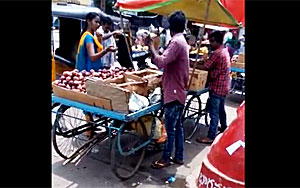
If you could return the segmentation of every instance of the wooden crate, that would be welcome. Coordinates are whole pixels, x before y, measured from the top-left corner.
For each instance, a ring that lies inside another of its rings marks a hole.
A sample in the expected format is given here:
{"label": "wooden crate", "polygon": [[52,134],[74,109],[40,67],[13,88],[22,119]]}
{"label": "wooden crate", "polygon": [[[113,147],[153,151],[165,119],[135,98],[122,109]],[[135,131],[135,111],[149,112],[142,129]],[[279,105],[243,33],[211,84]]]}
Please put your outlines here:
{"label": "wooden crate", "polygon": [[131,93],[134,92],[140,95],[147,97],[148,95],[147,82],[141,82],[131,81],[133,82],[129,82],[121,84],[117,84],[117,87],[121,87],[122,88],[130,91]]}
{"label": "wooden crate", "polygon": [[148,96],[147,85],[147,81],[137,78],[128,78],[128,76],[125,80],[125,76],[120,76],[120,77],[112,79],[101,80],[98,78],[93,77],[91,78],[105,84],[112,84],[118,87],[129,90],[130,92],[134,92],[140,95],[146,96],[146,97]]}
{"label": "wooden crate", "polygon": [[111,100],[102,98],[98,98],[90,95],[74,91],[64,88],[60,87],[56,85],[52,84],[53,90],[54,95],[60,97],[68,99],[75,101],[84,103],[90,105],[100,107],[108,110],[112,110],[112,105]]}
{"label": "wooden crate", "polygon": [[[205,88],[206,83],[208,74],[208,72],[203,70],[195,69],[194,74],[191,85],[189,89],[189,90],[198,91]],[[193,69],[190,69],[189,75],[189,79],[188,83],[189,83],[191,78],[192,72]]]}
{"label": "wooden crate", "polygon": [[158,70],[149,69],[145,69],[140,71],[129,72],[125,73],[125,80],[126,82],[130,82],[131,80],[142,81],[147,82],[147,86],[148,94],[153,90],[156,88],[161,86],[163,72]]}

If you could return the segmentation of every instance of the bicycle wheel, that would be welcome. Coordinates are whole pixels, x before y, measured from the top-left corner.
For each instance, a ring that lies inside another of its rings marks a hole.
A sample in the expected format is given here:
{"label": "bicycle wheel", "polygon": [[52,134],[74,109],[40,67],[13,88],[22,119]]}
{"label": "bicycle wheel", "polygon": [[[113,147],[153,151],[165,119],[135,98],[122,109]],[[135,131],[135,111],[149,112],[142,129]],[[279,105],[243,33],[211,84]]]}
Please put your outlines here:
{"label": "bicycle wheel", "polygon": [[122,155],[120,152],[119,147],[119,143],[122,151],[126,154],[126,152],[130,152],[133,148],[137,148],[139,146],[145,141],[145,137],[147,134],[145,127],[145,126],[142,125],[143,135],[132,130],[130,131],[125,131],[120,135],[120,142],[118,142],[118,135],[115,137],[113,143],[111,151],[111,167],[113,172],[119,179],[124,180],[131,178],[136,172],[140,166],[144,158],[146,147],[143,147],[136,151],[128,155]]}
{"label": "bicycle wheel", "polygon": [[198,123],[200,119],[201,115],[201,100],[199,96],[190,96],[192,97],[188,100],[187,104],[184,109],[183,114],[182,122],[183,126],[184,134],[184,139],[190,139],[198,129]]}
{"label": "bicycle wheel", "polygon": [[53,145],[55,150],[61,157],[65,159],[69,159],[76,151],[78,149],[84,145],[88,140],[88,137],[79,129],[78,128],[83,125],[88,124],[86,123],[88,122],[84,121],[85,117],[82,110],[72,107],[62,105],[58,110],[58,112],[54,124],[54,128],[52,132],[53,136]]}

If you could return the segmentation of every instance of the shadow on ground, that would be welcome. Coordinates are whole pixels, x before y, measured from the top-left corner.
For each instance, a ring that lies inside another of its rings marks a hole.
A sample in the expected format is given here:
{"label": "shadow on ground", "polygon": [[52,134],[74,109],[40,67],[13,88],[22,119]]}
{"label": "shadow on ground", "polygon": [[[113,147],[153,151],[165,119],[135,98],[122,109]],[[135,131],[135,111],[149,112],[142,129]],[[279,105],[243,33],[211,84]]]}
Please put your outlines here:
{"label": "shadow on ground", "polygon": [[[107,142],[100,143],[96,148],[100,151],[97,153],[90,153],[76,166],[72,164],[63,165],[64,160],[61,158],[53,151],[53,155],[56,161],[52,165],[53,187],[128,187],[185,187],[185,178],[196,168],[201,164],[203,158],[206,154],[210,146],[208,145],[197,143],[195,140],[198,136],[206,134],[208,127],[199,124],[199,128],[191,140],[191,143],[184,143],[185,164],[181,166],[175,164],[160,170],[150,168],[152,161],[160,159],[162,152],[160,151],[151,151],[147,150],[145,157],[141,166],[135,176],[127,180],[123,181],[119,180],[112,172],[110,165],[110,150]],[[169,185],[165,183],[166,179],[171,176],[176,176],[176,181]]]}
{"label": "shadow on ground", "polygon": [[226,99],[226,105],[231,107],[235,108],[239,107],[241,103],[245,100],[245,96],[244,95],[236,94],[231,94],[227,96]]}

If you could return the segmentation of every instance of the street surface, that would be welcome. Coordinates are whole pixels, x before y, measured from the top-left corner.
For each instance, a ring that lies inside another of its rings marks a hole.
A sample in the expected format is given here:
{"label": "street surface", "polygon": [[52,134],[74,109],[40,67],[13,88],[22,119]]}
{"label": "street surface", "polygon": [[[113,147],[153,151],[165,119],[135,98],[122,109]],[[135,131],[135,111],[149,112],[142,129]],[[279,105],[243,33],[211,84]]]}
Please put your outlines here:
{"label": "street surface", "polygon": [[[208,128],[204,125],[200,125],[200,128],[193,137],[190,143],[185,143],[184,146],[185,164],[181,166],[175,164],[160,170],[152,169],[150,166],[152,161],[159,159],[163,153],[160,152],[147,151],[143,163],[134,177],[125,181],[120,181],[112,172],[110,166],[110,153],[108,145],[108,142],[101,143],[97,146],[98,152],[90,152],[76,167],[73,163],[63,166],[64,159],[59,156],[52,147],[52,187],[59,188],[70,188],[111,187],[116,187],[120,188],[127,187],[151,188],[166,187],[189,187],[191,188],[196,187],[196,180],[199,174],[203,158],[209,150],[210,146],[205,144],[201,144],[195,141],[198,136],[206,136]],[[236,117],[236,109],[245,98],[239,95],[234,94],[227,96],[226,105],[227,121],[229,125]],[[176,181],[170,184],[165,183],[166,179],[171,176],[176,176]],[[204,94],[200,99],[206,101],[208,94]],[[52,123],[54,120],[56,114],[52,113]]]}

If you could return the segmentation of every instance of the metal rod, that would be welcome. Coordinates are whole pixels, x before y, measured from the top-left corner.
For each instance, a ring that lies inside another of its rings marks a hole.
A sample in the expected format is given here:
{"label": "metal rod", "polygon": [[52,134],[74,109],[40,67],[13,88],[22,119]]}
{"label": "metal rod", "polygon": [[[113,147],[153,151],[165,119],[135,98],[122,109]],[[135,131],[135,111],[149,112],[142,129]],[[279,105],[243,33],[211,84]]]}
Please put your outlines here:
{"label": "metal rod", "polygon": [[198,49],[198,48],[200,49],[202,41],[202,40],[204,33],[206,24],[208,17],[210,4],[211,0],[208,0],[206,10],[204,23],[203,28],[203,30],[201,30],[201,27],[199,31],[200,35],[200,39],[199,44],[200,42],[199,47],[197,41],[196,44],[197,51],[196,60],[194,64],[190,80],[188,86],[188,91],[190,87],[192,82],[193,76],[195,71],[196,65],[199,62],[197,61],[199,56]]}

